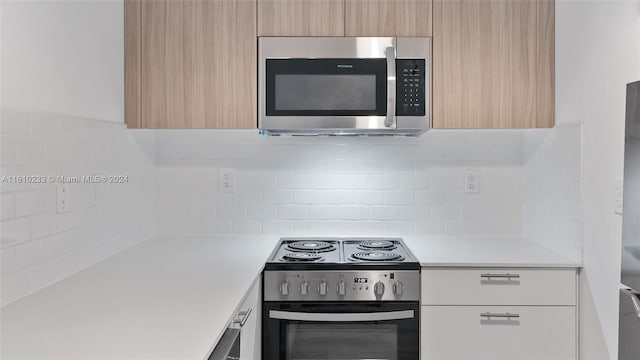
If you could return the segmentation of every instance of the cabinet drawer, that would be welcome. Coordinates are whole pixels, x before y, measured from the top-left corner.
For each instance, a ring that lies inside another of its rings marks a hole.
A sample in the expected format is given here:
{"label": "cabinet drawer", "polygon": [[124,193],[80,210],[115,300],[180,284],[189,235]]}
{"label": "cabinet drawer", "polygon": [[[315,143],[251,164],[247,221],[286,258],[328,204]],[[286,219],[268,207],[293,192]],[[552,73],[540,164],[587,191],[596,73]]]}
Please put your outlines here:
{"label": "cabinet drawer", "polygon": [[[576,360],[576,308],[571,306],[548,306],[540,307],[518,306],[421,306],[421,360]],[[486,314],[503,315],[507,313],[520,316],[510,318],[481,316]]]}
{"label": "cabinet drawer", "polygon": [[423,305],[576,305],[576,274],[575,269],[529,269],[507,268],[469,268],[461,269],[451,268],[435,269],[429,268],[422,271],[422,278],[421,301]]}

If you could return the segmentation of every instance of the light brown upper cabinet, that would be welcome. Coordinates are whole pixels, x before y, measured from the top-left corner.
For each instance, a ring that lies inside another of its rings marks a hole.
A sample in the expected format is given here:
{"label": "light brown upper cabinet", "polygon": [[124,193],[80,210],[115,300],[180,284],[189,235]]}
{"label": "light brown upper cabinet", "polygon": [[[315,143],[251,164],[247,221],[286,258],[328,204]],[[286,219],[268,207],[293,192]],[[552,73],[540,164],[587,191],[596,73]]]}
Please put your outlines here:
{"label": "light brown upper cabinet", "polygon": [[344,36],[344,18],[344,0],[257,0],[258,16],[258,36]]}
{"label": "light brown upper cabinet", "polygon": [[209,0],[187,1],[165,0],[125,0],[125,117],[128,127],[157,128],[256,128],[256,17],[255,0]]}
{"label": "light brown upper cabinet", "polygon": [[346,14],[345,29],[346,36],[432,36],[432,0],[346,0],[345,9]]}
{"label": "light brown upper cabinet", "polygon": [[554,127],[554,2],[547,0],[496,0],[488,1],[466,0],[433,0],[433,114],[432,127],[437,128],[535,128]]}

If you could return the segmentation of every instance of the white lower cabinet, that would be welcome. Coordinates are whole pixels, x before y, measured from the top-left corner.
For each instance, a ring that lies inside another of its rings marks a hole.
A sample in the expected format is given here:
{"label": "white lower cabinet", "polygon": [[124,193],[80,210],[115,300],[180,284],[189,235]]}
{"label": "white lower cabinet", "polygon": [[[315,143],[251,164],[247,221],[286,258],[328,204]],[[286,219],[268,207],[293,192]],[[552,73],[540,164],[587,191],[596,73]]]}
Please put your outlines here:
{"label": "white lower cabinet", "polygon": [[237,317],[238,321],[244,321],[241,326],[240,345],[240,360],[259,360],[261,357],[261,297],[261,279],[259,278],[253,285],[239,309],[239,312]]}
{"label": "white lower cabinet", "polygon": [[577,268],[554,269],[550,268],[431,268],[422,268],[421,325],[421,360],[577,360],[577,315],[578,311],[577,292]]}
{"label": "white lower cabinet", "polygon": [[[576,348],[576,308],[571,306],[421,306],[421,360],[573,360],[577,359]],[[502,317],[508,314],[515,317]]]}

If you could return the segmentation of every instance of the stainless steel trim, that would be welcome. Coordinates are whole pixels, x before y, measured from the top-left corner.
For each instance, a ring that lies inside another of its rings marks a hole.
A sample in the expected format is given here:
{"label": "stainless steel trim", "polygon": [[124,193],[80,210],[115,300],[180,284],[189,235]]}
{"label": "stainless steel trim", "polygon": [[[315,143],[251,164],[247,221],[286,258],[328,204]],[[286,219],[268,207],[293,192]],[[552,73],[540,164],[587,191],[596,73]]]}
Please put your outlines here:
{"label": "stainless steel trim", "polygon": [[396,50],[393,46],[391,47],[387,47],[385,51],[386,55],[387,63],[387,113],[385,123],[385,127],[392,128],[396,128],[395,119],[395,115],[396,111],[395,107],[396,103],[396,60],[395,62],[396,54]]}
{"label": "stainless steel trim", "polygon": [[[394,301],[420,301],[420,270],[393,270],[391,265],[387,270],[322,270],[270,270],[264,271],[264,278],[263,301],[299,301],[304,302],[323,301],[379,301],[383,302]],[[282,295],[279,288],[285,279],[291,284],[291,290],[287,296]],[[374,283],[383,282],[386,290],[382,296],[377,296],[374,292]],[[403,295],[396,295],[391,290],[396,281],[403,282]],[[341,296],[335,289],[341,280],[346,283],[345,294]],[[302,295],[298,290],[300,285],[304,280],[308,285],[308,291],[306,295]],[[367,278],[367,283],[355,283],[356,278]],[[390,279],[390,273],[394,273],[394,280]],[[320,288],[326,292],[320,293]]]}
{"label": "stainless steel trim", "polygon": [[632,291],[631,289],[621,289],[621,293],[623,293],[630,297],[632,301],[636,314],[637,317],[640,318],[640,301],[639,296],[640,298],[640,293]]}
{"label": "stainless steel trim", "polygon": [[238,312],[237,316],[242,317],[233,321],[233,323],[238,324],[239,324],[240,327],[243,327],[246,323],[250,316],[252,312],[252,308],[246,309],[248,310]]}
{"label": "stainless steel trim", "polygon": [[363,313],[317,313],[295,312],[273,310],[269,310],[269,317],[273,319],[300,321],[338,322],[353,322],[376,321],[411,319],[415,317],[415,313],[413,310],[409,310],[385,312]]}
{"label": "stainless steel trim", "polygon": [[507,312],[505,313],[494,313],[486,312],[480,314],[481,317],[492,318],[505,318],[509,319],[514,318],[518,318],[521,316],[518,314],[512,314]]}
{"label": "stainless steel trim", "polygon": [[228,360],[240,354],[232,354],[233,348],[237,349],[237,344],[240,340],[240,336],[241,332],[239,329],[233,329],[227,328],[223,335],[208,358],[210,360]]}
{"label": "stainless steel trim", "polygon": [[520,276],[519,274],[512,274],[508,273],[504,274],[498,274],[486,273],[479,276],[482,278],[490,279],[493,278],[504,278],[509,279],[513,278],[517,279],[521,277]]}

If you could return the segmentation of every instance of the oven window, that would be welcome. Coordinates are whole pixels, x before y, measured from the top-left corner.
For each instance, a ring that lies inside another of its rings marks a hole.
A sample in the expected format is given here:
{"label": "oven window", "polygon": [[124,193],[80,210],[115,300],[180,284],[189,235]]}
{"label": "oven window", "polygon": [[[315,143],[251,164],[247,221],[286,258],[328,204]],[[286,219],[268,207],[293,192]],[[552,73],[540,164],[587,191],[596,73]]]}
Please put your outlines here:
{"label": "oven window", "polygon": [[275,79],[276,102],[275,106],[276,110],[376,110],[376,75],[352,75],[286,74],[276,74]]}
{"label": "oven window", "polygon": [[316,323],[287,323],[286,328],[286,360],[332,359],[351,360],[398,360],[398,324],[390,324],[362,323],[363,324],[343,323],[320,324]]}

